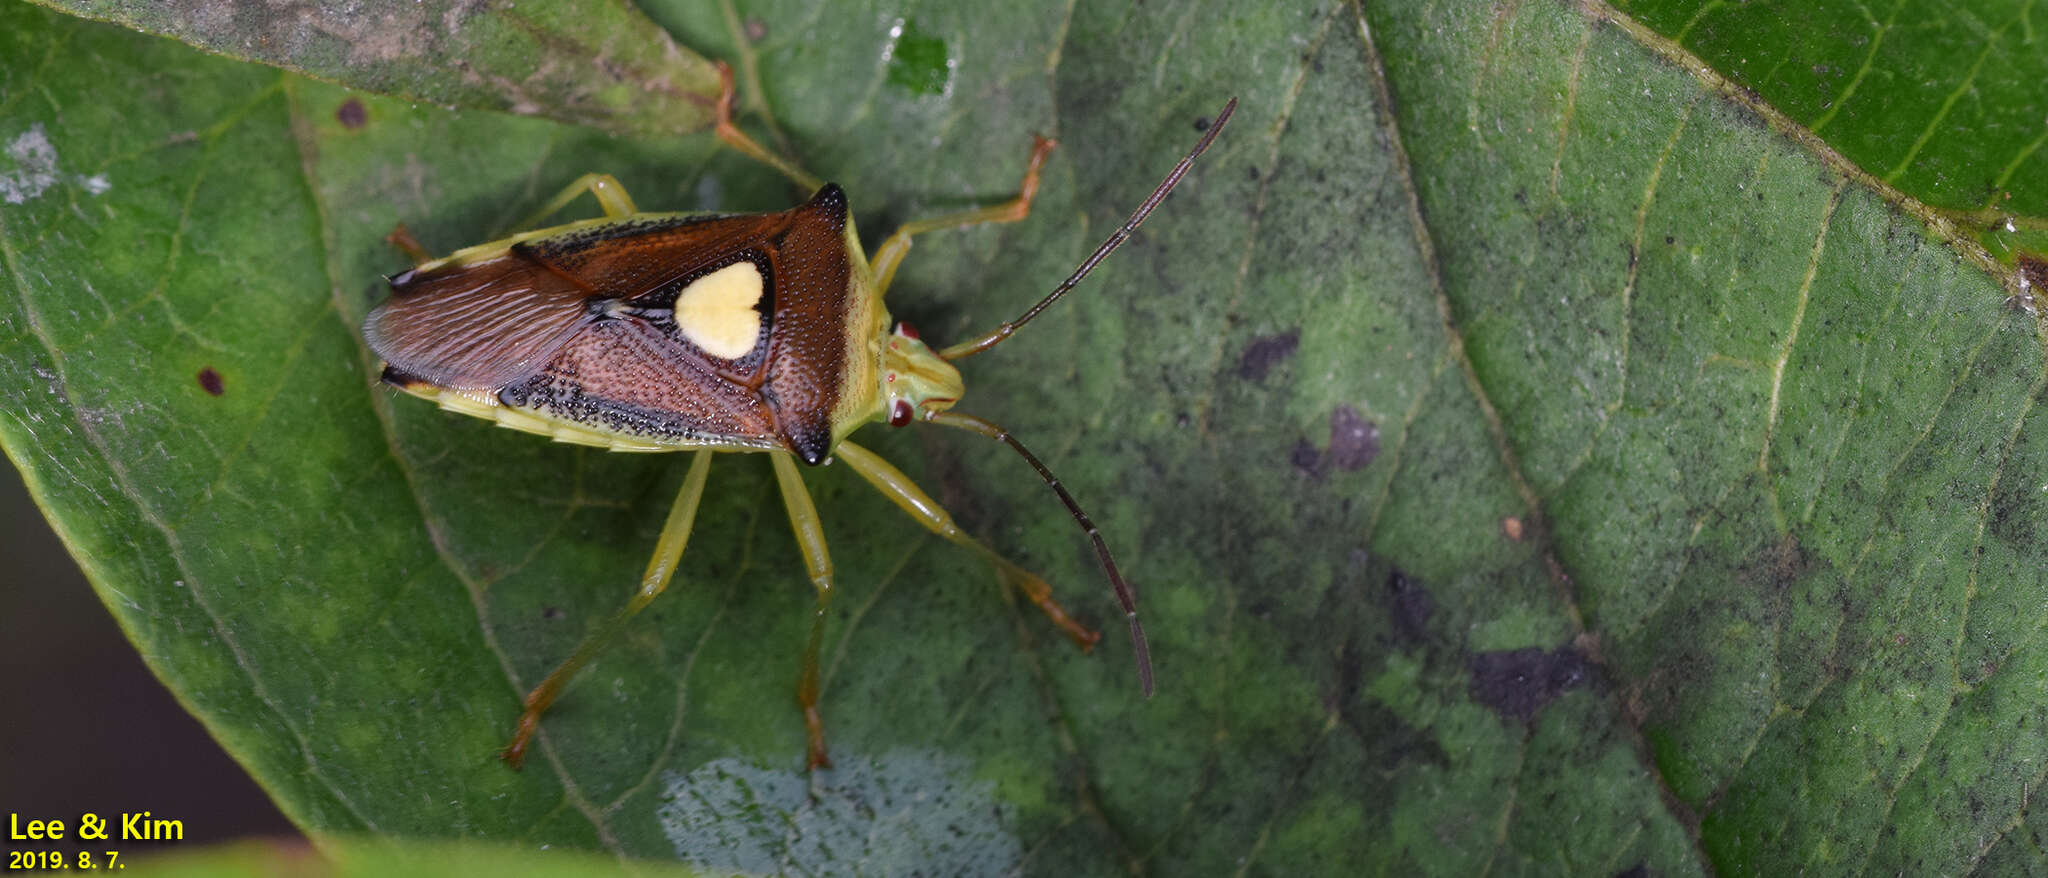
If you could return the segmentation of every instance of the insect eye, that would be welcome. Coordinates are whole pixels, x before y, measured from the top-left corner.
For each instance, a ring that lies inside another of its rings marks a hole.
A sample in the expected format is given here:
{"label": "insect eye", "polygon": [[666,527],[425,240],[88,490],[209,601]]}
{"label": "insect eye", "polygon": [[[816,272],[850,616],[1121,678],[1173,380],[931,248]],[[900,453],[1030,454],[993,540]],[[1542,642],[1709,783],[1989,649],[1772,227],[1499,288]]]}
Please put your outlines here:
{"label": "insect eye", "polygon": [[896,329],[896,334],[915,340],[920,338],[919,334],[915,328],[910,324],[906,322],[898,322]]}
{"label": "insect eye", "polygon": [[896,400],[887,422],[892,426],[900,427],[906,425],[911,421],[913,414],[913,407],[906,400]]}

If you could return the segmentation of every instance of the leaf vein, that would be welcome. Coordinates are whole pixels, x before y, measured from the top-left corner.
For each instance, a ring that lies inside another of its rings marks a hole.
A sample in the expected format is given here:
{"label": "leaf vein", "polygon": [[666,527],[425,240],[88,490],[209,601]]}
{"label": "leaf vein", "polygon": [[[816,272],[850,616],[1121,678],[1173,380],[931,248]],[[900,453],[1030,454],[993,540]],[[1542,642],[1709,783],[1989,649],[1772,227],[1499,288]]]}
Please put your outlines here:
{"label": "leaf vein", "polygon": [[1925,146],[1942,128],[1942,124],[1959,100],[1966,94],[1973,90],[1976,78],[2012,23],[2010,22],[1988,36],[1981,51],[1963,79],[1945,98],[1942,104],[1896,166],[1881,179],[1887,184],[1892,184],[1909,168]]}
{"label": "leaf vein", "polygon": [[[482,586],[471,577],[454,556],[441,526],[429,512],[427,501],[418,483],[418,477],[402,453],[387,398],[379,393],[376,385],[366,383],[363,389],[376,416],[387,454],[405,481],[408,496],[412,498],[437,558],[464,587],[477,615],[481,636],[500,666],[516,696],[524,696],[510,658],[499,643],[485,607]],[[332,240],[332,212],[322,196],[313,167],[317,154],[311,142],[314,136],[287,73],[284,79],[290,125],[300,154],[301,177],[320,223],[320,242],[329,283],[330,313],[334,314],[350,338],[358,332],[343,303],[343,285]],[[564,797],[592,823],[602,844],[623,857],[623,847],[560,761],[544,731],[537,733],[541,751],[563,785]],[[376,363],[366,346],[357,345],[366,375]]]}
{"label": "leaf vein", "polygon": [[1855,94],[1864,78],[1872,68],[1886,35],[1893,28],[1898,12],[1905,4],[1905,0],[1896,0],[1885,21],[1881,23],[1869,16],[1868,10],[1859,3],[1857,8],[1864,13],[1867,21],[1875,27],[1867,50],[1860,66],[1840,94],[1830,101],[1827,110],[1809,127],[1814,133],[1820,132]]}
{"label": "leaf vein", "polygon": [[[289,734],[306,765],[306,772],[323,784],[348,813],[369,831],[378,832],[377,824],[352,801],[335,780],[325,774],[314,757],[311,742],[264,683],[256,665],[212,602],[174,529],[142,499],[145,494],[95,425],[85,418],[77,418],[78,430],[100,455],[112,479],[141,518],[160,534],[195,604],[206,616],[212,629],[250,679],[251,691]],[[0,255],[4,255],[30,333],[40,341],[56,375],[50,386],[70,403],[67,362],[34,305],[25,279],[19,273],[17,257],[10,243],[4,219],[0,217]],[[105,577],[93,577],[104,583]]]}

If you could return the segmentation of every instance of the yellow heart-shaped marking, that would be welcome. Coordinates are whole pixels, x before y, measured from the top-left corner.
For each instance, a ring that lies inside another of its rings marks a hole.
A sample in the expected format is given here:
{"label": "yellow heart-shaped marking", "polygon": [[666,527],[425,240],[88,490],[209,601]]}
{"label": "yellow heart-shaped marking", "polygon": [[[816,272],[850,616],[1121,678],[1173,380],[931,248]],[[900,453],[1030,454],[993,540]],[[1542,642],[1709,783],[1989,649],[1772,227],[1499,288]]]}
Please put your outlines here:
{"label": "yellow heart-shaped marking", "polygon": [[758,342],[763,317],[755,308],[763,295],[764,280],[757,266],[750,261],[741,261],[695,280],[682,290],[675,301],[673,314],[676,325],[688,340],[712,356],[728,359],[739,359],[750,353]]}

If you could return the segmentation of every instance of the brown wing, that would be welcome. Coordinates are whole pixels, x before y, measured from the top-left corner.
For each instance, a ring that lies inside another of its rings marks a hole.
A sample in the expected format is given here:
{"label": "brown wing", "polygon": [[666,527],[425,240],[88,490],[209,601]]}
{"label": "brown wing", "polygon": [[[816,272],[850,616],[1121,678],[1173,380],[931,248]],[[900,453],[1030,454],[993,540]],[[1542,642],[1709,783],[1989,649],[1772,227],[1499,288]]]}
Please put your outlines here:
{"label": "brown wing", "polygon": [[726,217],[684,217],[623,221],[512,245],[500,256],[400,274],[391,280],[394,297],[371,312],[363,328],[370,347],[400,373],[435,385],[468,390],[496,390],[541,368],[576,332],[603,317],[592,305],[607,299],[629,299],[657,288],[663,280],[689,273],[697,262],[726,256],[736,244],[769,231],[781,214]]}
{"label": "brown wing", "polygon": [[[370,313],[364,335],[398,379],[496,395],[506,405],[609,432],[684,444],[715,443],[788,447],[815,464],[830,448],[829,412],[835,400],[845,352],[844,331],[823,325],[830,313],[842,311],[852,267],[843,240],[846,219],[844,194],[830,185],[809,203],[781,213],[722,217],[653,216],[596,224],[511,244],[501,256],[453,263],[393,278],[394,298]],[[759,338],[735,359],[713,356],[680,331],[673,311],[679,295],[696,280],[743,261],[753,263],[761,275]]]}
{"label": "brown wing", "polygon": [[646,438],[669,445],[722,444],[770,448],[782,446],[772,414],[755,390],[707,369],[698,358],[688,355],[668,331],[641,320],[604,320],[576,334],[539,373],[504,388],[498,395],[504,404],[608,432]]}
{"label": "brown wing", "polygon": [[587,320],[586,291],[530,261],[509,256],[430,275],[409,272],[392,279],[394,297],[371,312],[363,328],[370,347],[395,370],[434,385],[469,390],[493,390],[542,366]]}

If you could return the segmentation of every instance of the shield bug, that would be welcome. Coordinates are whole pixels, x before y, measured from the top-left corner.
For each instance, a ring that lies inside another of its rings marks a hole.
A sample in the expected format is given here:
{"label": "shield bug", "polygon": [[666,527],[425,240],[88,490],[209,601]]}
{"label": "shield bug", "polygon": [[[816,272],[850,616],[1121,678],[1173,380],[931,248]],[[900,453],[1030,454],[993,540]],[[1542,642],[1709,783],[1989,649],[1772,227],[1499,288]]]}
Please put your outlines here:
{"label": "shield bug", "polygon": [[935,501],[895,467],[846,437],[872,420],[899,427],[917,421],[967,430],[1006,444],[1024,458],[1061,500],[1091,542],[1127,619],[1143,691],[1153,689],[1148,653],[1133,596],[1096,527],[1052,473],[1009,432],[987,420],[951,410],[964,391],[955,361],[993,348],[1064,295],[1135,231],[1216,137],[1236,105],[1228,102],[1197,143],[1132,215],[1069,276],[1023,315],[973,339],[934,350],[907,324],[892,324],[881,300],[914,236],[946,228],[1025,219],[1052,141],[1036,138],[1017,197],[1004,204],[908,224],[884,240],[871,262],[861,247],[841,187],[819,181],[752,140],[731,123],[732,78],[726,69],[717,130],[721,140],[815,192],[805,204],[777,213],[734,215],[640,212],[618,182],[607,175],[585,175],[544,206],[536,222],[589,191],[603,209],[603,217],[532,230],[432,259],[400,227],[392,238],[417,264],[389,279],[393,297],[367,315],[366,342],[384,361],[381,380],[443,407],[563,441],[622,451],[695,451],[693,460],[642,579],[628,602],[529,693],[504,759],[519,764],[542,715],[578,670],[666,587],[689,537],[713,452],[766,452],[818,598],[797,686],[812,768],[829,765],[819,711],[819,650],[833,579],[823,527],[796,465],[841,461],[929,530],[980,554],[1084,650],[1100,638],[1055,602],[1048,584],[964,533]]}

